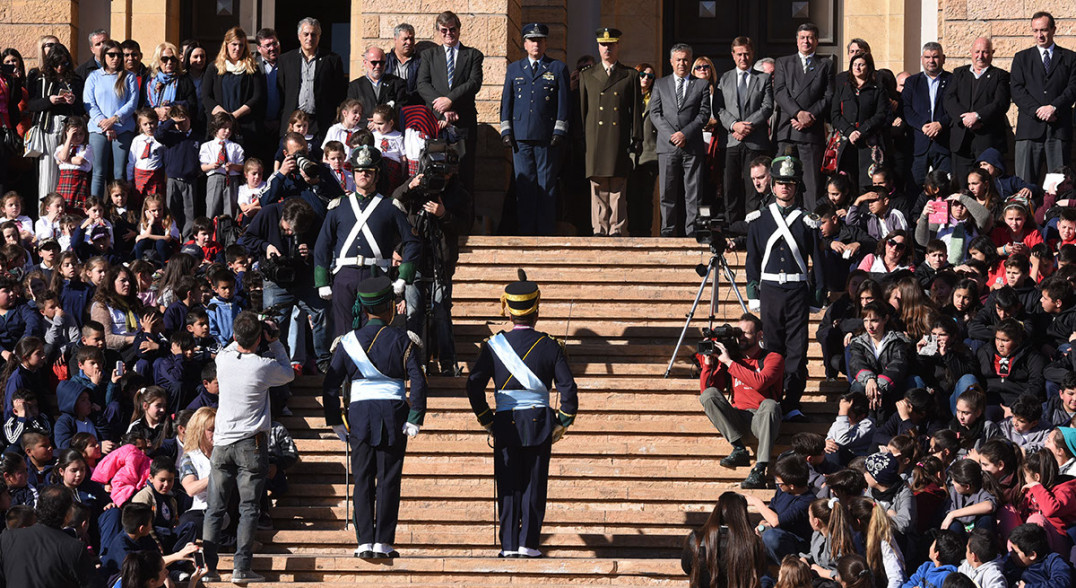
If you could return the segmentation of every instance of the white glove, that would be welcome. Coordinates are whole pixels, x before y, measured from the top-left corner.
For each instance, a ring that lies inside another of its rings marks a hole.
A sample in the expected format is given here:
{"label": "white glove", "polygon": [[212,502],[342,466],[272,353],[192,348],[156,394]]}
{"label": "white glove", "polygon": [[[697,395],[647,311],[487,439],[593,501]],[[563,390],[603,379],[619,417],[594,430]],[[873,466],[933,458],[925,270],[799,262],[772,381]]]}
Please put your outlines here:
{"label": "white glove", "polygon": [[342,442],[348,443],[348,437],[349,435],[347,429],[342,423],[338,425],[333,425],[332,428]]}
{"label": "white glove", "polygon": [[398,279],[393,283],[393,287],[394,293],[398,296],[403,295],[405,290],[406,282],[402,279]]}
{"label": "white glove", "polygon": [[412,438],[416,437],[419,434],[420,428],[419,426],[409,422],[403,424],[402,433]]}
{"label": "white glove", "polygon": [[552,435],[552,443],[556,443],[563,438],[566,432],[567,428],[559,424],[555,426]]}
{"label": "white glove", "polygon": [[749,309],[753,311],[758,311],[760,308],[760,301],[757,299],[748,299],[748,305]]}
{"label": "white glove", "polygon": [[319,296],[323,299],[328,300],[332,299],[332,290],[331,286],[323,286],[318,289]]}

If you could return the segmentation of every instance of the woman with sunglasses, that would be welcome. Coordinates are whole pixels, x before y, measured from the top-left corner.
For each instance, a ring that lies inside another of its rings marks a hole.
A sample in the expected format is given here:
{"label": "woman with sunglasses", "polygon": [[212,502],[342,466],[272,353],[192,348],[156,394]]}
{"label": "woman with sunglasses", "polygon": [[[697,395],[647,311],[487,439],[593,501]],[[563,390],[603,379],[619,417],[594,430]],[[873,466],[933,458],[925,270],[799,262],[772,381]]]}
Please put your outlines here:
{"label": "woman with sunglasses", "polygon": [[172,43],[164,42],[156,47],[148,70],[141,97],[141,106],[153,108],[161,121],[168,119],[168,109],[175,104],[183,104],[189,111],[196,105],[197,97],[194,83],[183,70],[178,49]]}
{"label": "woman with sunglasses", "polygon": [[711,59],[705,56],[699,56],[693,63],[691,73],[694,78],[706,80],[709,84],[710,94],[711,117],[704,128],[703,137],[708,147],[706,164],[708,172],[705,176],[706,183],[703,188],[703,202],[709,201],[722,183],[724,156],[718,156],[720,149],[720,140],[713,132],[719,128],[718,122],[715,117],[716,112],[713,108],[713,97],[718,79],[715,68]]}
{"label": "woman with sunglasses", "polygon": [[43,199],[56,189],[59,173],[58,165],[53,154],[62,141],[63,127],[67,117],[86,114],[82,98],[84,86],[82,79],[75,74],[73,61],[67,48],[61,44],[57,44],[49,49],[37,74],[30,80],[28,110],[34,113],[33,123],[43,132],[45,144],[44,155],[38,159],[38,198]]}
{"label": "woman with sunglasses", "polygon": [[239,27],[233,27],[226,32],[216,59],[206,68],[202,90],[202,100],[207,118],[219,113],[230,113],[235,119],[232,140],[248,148],[246,142],[260,136],[259,129],[266,98],[266,78],[258,69],[251,53],[245,31]]}
{"label": "woman with sunglasses", "polygon": [[653,217],[653,195],[658,173],[656,150],[657,140],[657,132],[650,117],[649,107],[651,94],[656,78],[656,71],[650,63],[640,63],[634,67],[639,74],[639,82],[643,100],[643,137],[642,150],[637,159],[628,184],[629,233],[633,236],[650,236]]}
{"label": "woman with sunglasses", "polygon": [[880,239],[874,253],[866,255],[857,268],[869,272],[872,278],[878,280],[885,279],[889,273],[905,270],[914,271],[912,260],[913,251],[910,245],[908,233],[904,230],[897,230],[889,233],[886,238]]}
{"label": "woman with sunglasses", "polygon": [[91,186],[91,195],[103,199],[105,186],[109,178],[108,166],[111,159],[113,179],[125,179],[127,157],[135,132],[134,112],[137,107],[139,94],[137,78],[124,69],[123,52],[119,43],[109,40],[102,45],[104,60],[101,68],[90,73],[83,91],[83,101],[90,117],[89,126],[89,142],[93,155],[93,168]]}
{"label": "woman with sunglasses", "polygon": [[37,62],[38,66],[31,69],[27,74],[28,86],[34,81],[37,76],[41,75],[41,64],[43,64],[46,57],[51,52],[52,48],[60,44],[59,39],[53,35],[42,35],[37,42]]}

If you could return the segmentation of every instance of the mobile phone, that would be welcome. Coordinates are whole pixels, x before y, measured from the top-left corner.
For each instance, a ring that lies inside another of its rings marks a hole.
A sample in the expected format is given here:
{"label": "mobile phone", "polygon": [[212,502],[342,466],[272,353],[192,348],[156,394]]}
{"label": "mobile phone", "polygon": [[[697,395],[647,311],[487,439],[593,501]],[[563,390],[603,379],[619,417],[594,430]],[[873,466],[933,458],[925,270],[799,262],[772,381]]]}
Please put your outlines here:
{"label": "mobile phone", "polygon": [[116,362],[115,371],[121,376],[123,376],[125,372],[125,366],[122,360]]}
{"label": "mobile phone", "polygon": [[0,73],[9,76],[15,76],[16,68],[15,64],[0,64]]}
{"label": "mobile phone", "polygon": [[196,568],[205,568],[206,566],[205,559],[203,551],[199,549],[193,553],[193,557]]}

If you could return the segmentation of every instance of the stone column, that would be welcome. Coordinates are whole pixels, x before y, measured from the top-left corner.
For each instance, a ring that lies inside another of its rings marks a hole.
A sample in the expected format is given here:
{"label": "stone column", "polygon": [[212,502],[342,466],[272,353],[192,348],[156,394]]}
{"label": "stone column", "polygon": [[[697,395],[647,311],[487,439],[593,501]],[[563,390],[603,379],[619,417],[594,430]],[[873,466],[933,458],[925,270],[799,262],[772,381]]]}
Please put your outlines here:
{"label": "stone column", "polygon": [[151,57],[157,45],[163,41],[179,45],[180,0],[112,0],[112,14],[110,32],[112,38],[120,42],[126,39],[133,39],[139,43],[143,54],[143,62],[147,62]]}
{"label": "stone column", "polygon": [[3,39],[3,46],[16,48],[25,59],[27,70],[38,66],[38,58],[37,39],[43,34],[54,34],[67,47],[72,48],[76,45],[75,41],[79,33],[78,26],[78,0],[1,0],[0,5],[0,39]]}

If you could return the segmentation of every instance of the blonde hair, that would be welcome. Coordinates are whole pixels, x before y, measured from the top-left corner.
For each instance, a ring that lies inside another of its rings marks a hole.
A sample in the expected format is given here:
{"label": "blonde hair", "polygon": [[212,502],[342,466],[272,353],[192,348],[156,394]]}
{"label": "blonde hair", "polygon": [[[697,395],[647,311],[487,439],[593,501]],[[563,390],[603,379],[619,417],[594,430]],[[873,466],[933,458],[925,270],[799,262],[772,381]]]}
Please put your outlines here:
{"label": "blonde hair", "polygon": [[44,46],[47,41],[51,40],[60,45],[60,39],[54,35],[48,34],[39,37],[37,41],[37,52],[38,62],[37,66],[39,70],[44,71],[44,61],[46,56]]}
{"label": "blonde hair", "polygon": [[234,41],[238,40],[242,41],[242,54],[239,59],[238,62],[243,64],[244,73],[249,74],[253,74],[256,70],[256,66],[247,41],[248,37],[245,32],[241,27],[235,26],[228,30],[225,34],[215,62],[219,76],[228,73],[227,66],[228,44]]}
{"label": "blonde hair", "polygon": [[161,212],[160,222],[164,230],[166,235],[170,232],[172,226],[173,220],[170,214],[170,211],[166,204],[164,197],[159,194],[147,194],[144,199],[141,214],[139,220],[139,228],[144,230],[150,228],[146,223],[146,211],[150,203],[154,203],[160,206]]}
{"label": "blonde hair", "polygon": [[165,51],[171,51],[173,57],[177,58],[177,67],[175,75],[179,76],[185,73],[182,57],[177,47],[173,44],[169,42],[162,42],[155,48],[148,71],[148,78],[153,78],[158,74],[160,61]]}
{"label": "blonde hair", "polygon": [[205,433],[207,429],[215,426],[215,418],[217,409],[209,407],[201,407],[190,417],[185,430],[185,437],[183,445],[184,453],[189,453],[195,450],[200,450],[205,456],[209,457],[212,451],[212,443],[205,440]]}

